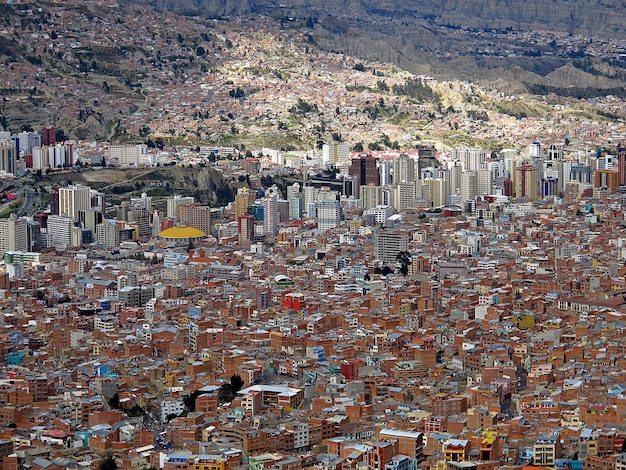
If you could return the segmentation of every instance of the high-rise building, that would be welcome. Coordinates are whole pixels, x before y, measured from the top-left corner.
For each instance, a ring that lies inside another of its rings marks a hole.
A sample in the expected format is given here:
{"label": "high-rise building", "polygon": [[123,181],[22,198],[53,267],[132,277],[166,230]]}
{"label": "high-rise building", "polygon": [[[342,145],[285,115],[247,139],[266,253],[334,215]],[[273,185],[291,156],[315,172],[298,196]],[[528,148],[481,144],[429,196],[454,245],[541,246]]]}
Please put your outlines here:
{"label": "high-rise building", "polygon": [[54,146],[56,143],[56,130],[55,128],[50,126],[43,129],[42,144],[45,146]]}
{"label": "high-rise building", "polygon": [[121,241],[121,237],[120,229],[116,224],[115,220],[106,220],[97,226],[96,231],[96,241],[101,244],[108,248],[115,248],[120,246]]}
{"label": "high-rise building", "polygon": [[245,241],[252,241],[254,236],[254,222],[255,218],[250,214],[245,214],[238,217],[237,218],[239,238],[239,243],[243,243]]}
{"label": "high-rise building", "polygon": [[187,225],[201,230],[208,234],[211,233],[211,206],[203,206],[198,203],[186,204],[178,206],[178,219],[182,222],[187,224]]}
{"label": "high-rise building", "polygon": [[416,177],[416,169],[415,160],[407,155],[403,154],[393,159],[393,167],[392,171],[393,179],[394,184],[411,182],[415,181]]}
{"label": "high-rise building", "polygon": [[626,185],[626,150],[621,150],[618,154],[617,161],[618,159],[618,173],[619,171],[618,179],[618,183],[621,187]]}
{"label": "high-rise building", "polygon": [[449,170],[449,185],[451,194],[460,194],[461,183],[462,167],[460,161],[454,161]]}
{"label": "high-rise building", "polygon": [[19,218],[13,213],[7,218],[0,219],[0,255],[4,255],[5,252],[10,251],[29,251],[28,240],[27,220],[23,218]]}
{"label": "high-rise building", "polygon": [[359,191],[359,207],[363,209],[370,209],[378,206],[383,204],[382,188],[383,187],[371,184],[369,185],[360,186]]}
{"label": "high-rise building", "polygon": [[358,185],[361,186],[371,184],[378,186],[380,185],[380,175],[377,167],[376,158],[370,155],[363,155],[352,159],[349,170],[350,175],[356,178]]}
{"label": "high-rise building", "polygon": [[91,191],[89,187],[81,185],[73,185],[63,188],[59,188],[59,214],[63,216],[70,217],[75,221],[79,221],[79,214],[81,210],[86,210],[91,209]]}
{"label": "high-rise building", "polygon": [[265,197],[261,200],[264,211],[263,227],[265,235],[274,236],[278,233],[278,206],[276,197]]}
{"label": "high-rise building", "polygon": [[409,182],[401,182],[393,185],[393,207],[398,211],[403,211],[415,208],[416,206],[416,202],[421,196],[421,183],[418,181],[413,181]]}
{"label": "high-rise building", "polygon": [[488,195],[493,194],[494,172],[490,169],[486,168],[484,169],[480,169],[476,171],[477,195]]}
{"label": "high-rise building", "polygon": [[74,221],[72,217],[61,215],[49,215],[47,223],[47,247],[58,247],[65,248],[75,246],[73,236]]}
{"label": "high-rise building", "polygon": [[166,214],[168,218],[176,219],[178,216],[178,206],[185,204],[190,204],[194,203],[194,197],[183,197],[179,195],[176,195],[172,198],[168,198],[166,204],[167,202],[167,212]]}
{"label": "high-rise building", "polygon": [[330,144],[324,144],[322,148],[322,163],[329,165],[338,166],[347,165],[349,158],[349,145],[344,142],[333,142]]}
{"label": "high-rise building", "polygon": [[98,224],[102,223],[103,219],[102,213],[97,210],[90,209],[86,210],[81,210],[79,213],[79,220],[82,226],[83,227],[91,231],[92,236],[95,236],[96,232],[96,228]]}
{"label": "high-rise building", "polygon": [[538,197],[538,186],[539,182],[538,175],[538,171],[535,166],[528,164],[524,164],[516,168],[515,189],[515,196],[518,200],[523,199],[529,201],[535,201]]}
{"label": "high-rise building", "polygon": [[422,187],[423,193],[423,198],[431,202],[434,207],[440,207],[448,204],[449,194],[449,182],[442,178],[424,178]]}
{"label": "high-rise building", "polygon": [[249,207],[255,203],[256,197],[256,192],[251,190],[248,188],[243,187],[238,189],[235,198],[234,206],[235,214],[235,218],[239,217],[246,214]]}
{"label": "high-rise building", "polygon": [[378,166],[380,181],[380,185],[383,186],[391,184],[393,180],[392,177],[392,161],[386,160],[382,160],[378,162]]}
{"label": "high-rise building", "polygon": [[618,186],[618,181],[619,175],[618,171],[612,170],[597,170],[595,173],[595,188],[608,188],[609,192],[614,193]]}
{"label": "high-rise building", "polygon": [[152,214],[152,235],[153,237],[157,237],[161,231],[161,219],[158,211],[154,210]]}
{"label": "high-rise building", "polygon": [[391,267],[396,264],[398,252],[408,251],[410,240],[410,232],[384,229],[375,231],[373,235],[375,253],[375,257]]}
{"label": "high-rise building", "polygon": [[461,175],[460,197],[461,203],[466,203],[467,201],[474,200],[478,194],[477,173],[476,171],[464,171]]}
{"label": "high-rise building", "polygon": [[139,208],[139,207],[147,209],[150,213],[152,210],[152,197],[148,196],[146,192],[142,192],[140,197],[135,197],[130,199],[130,206],[135,208]]}
{"label": "high-rise building", "polygon": [[318,229],[324,231],[334,228],[340,225],[342,218],[342,211],[340,201],[336,200],[324,200],[315,202],[316,210],[316,217],[315,217]]}
{"label": "high-rise building", "polygon": [[107,161],[110,163],[115,163],[121,166],[136,166],[144,163],[144,159],[148,154],[148,148],[146,144],[139,144],[137,145],[112,145],[108,148]]}
{"label": "high-rise building", "polygon": [[14,174],[16,170],[16,165],[18,157],[18,152],[16,148],[15,143],[12,139],[0,139],[0,173],[7,174]]}
{"label": "high-rise building", "polygon": [[303,196],[300,190],[300,183],[295,183],[287,188],[287,199],[289,207],[289,220],[296,220],[301,218],[303,213]]}

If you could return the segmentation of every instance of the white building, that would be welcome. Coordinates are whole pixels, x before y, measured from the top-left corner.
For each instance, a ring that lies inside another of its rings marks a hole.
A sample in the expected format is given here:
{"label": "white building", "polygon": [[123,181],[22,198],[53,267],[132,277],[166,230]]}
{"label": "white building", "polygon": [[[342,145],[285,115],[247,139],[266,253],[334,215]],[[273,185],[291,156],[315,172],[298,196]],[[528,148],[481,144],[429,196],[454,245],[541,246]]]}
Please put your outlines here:
{"label": "white building", "polygon": [[12,251],[28,251],[27,222],[25,218],[17,218],[15,214],[11,214],[9,218],[0,219],[0,252],[3,256],[5,252]]}

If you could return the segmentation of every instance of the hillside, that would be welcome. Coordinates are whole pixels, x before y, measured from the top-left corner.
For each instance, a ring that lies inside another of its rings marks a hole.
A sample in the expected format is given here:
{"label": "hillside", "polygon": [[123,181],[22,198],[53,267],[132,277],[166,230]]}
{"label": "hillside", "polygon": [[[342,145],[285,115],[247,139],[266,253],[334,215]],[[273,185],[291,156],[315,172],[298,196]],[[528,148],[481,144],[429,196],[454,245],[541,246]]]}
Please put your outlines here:
{"label": "hillside", "polygon": [[[626,4],[618,0],[561,0],[539,1],[488,0],[468,1],[450,0],[438,2],[387,0],[383,2],[364,0],[303,1],[299,0],[260,0],[243,2],[207,0],[123,0],[128,4],[149,5],[157,10],[213,18],[227,18],[236,15],[266,15],[282,20],[284,28],[299,31],[306,30],[315,44],[328,51],[337,51],[367,60],[391,62],[413,73],[431,75],[441,79],[459,79],[488,82],[501,79],[531,87],[537,83],[565,95],[572,93],[568,88],[584,89],[593,95],[622,92],[626,77],[626,62],[620,54],[626,51],[626,31],[623,27]],[[597,48],[585,38],[601,38],[609,46]],[[530,72],[531,76],[516,77],[515,69]],[[574,74],[566,72],[572,67],[585,73]],[[565,83],[558,79],[565,73],[569,77]]]}

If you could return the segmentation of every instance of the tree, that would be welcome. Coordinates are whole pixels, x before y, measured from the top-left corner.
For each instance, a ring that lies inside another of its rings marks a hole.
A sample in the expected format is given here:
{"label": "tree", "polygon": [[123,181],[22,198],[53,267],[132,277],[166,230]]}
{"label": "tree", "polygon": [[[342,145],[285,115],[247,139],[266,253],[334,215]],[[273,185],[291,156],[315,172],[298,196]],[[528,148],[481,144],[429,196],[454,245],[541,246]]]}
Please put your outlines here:
{"label": "tree", "polygon": [[230,383],[235,393],[239,392],[243,387],[244,386],[244,382],[240,375],[238,374],[233,374],[230,379]]}
{"label": "tree", "polygon": [[400,266],[399,271],[403,276],[407,276],[408,274],[409,267],[412,262],[410,253],[407,251],[402,251],[397,254],[396,258]]}
{"label": "tree", "polygon": [[67,138],[64,131],[61,129],[57,129],[55,134],[56,140],[56,142],[63,142],[67,140]]}
{"label": "tree", "polygon": [[109,406],[113,409],[120,409],[120,403],[119,394],[117,393],[115,393],[108,401]]}
{"label": "tree", "polygon": [[235,395],[232,388],[231,384],[225,381],[220,387],[218,391],[218,403],[229,403],[233,400]]}
{"label": "tree", "polygon": [[363,64],[362,63],[358,63],[354,65],[353,69],[361,72],[365,71],[365,68]]}
{"label": "tree", "polygon": [[358,142],[353,146],[352,151],[355,152],[363,152],[364,149],[363,144],[362,142]]}
{"label": "tree", "polygon": [[114,457],[110,454],[108,453],[104,455],[103,455],[98,464],[98,470],[117,470],[118,467]]}

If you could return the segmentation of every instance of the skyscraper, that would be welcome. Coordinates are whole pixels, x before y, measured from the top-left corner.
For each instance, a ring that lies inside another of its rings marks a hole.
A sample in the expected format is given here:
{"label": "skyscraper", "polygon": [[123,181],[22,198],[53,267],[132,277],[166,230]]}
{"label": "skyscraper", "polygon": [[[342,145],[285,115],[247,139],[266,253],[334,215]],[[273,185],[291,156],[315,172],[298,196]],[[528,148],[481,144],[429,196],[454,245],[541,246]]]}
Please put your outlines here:
{"label": "skyscraper", "polygon": [[316,201],[316,222],[319,230],[324,231],[337,227],[341,223],[342,217],[342,212],[340,202],[337,200],[323,200],[321,201]]}
{"label": "skyscraper", "polygon": [[263,205],[264,213],[263,226],[265,235],[275,236],[278,231],[278,206],[276,197],[265,197],[261,200]]}
{"label": "skyscraper", "polygon": [[238,189],[235,198],[234,206],[235,212],[235,218],[239,217],[246,214],[249,207],[255,203],[256,197],[256,193],[248,188],[244,187]]}
{"label": "skyscraper", "polygon": [[166,215],[170,218],[178,218],[178,206],[184,204],[190,204],[194,203],[194,197],[183,197],[179,195],[176,195],[172,198],[167,198],[167,211]]}
{"label": "skyscraper", "polygon": [[370,155],[363,155],[352,159],[349,170],[349,175],[356,177],[359,186],[373,184],[377,186],[380,185],[380,175],[376,163],[376,158]]}
{"label": "skyscraper", "polygon": [[432,202],[434,207],[439,207],[448,204],[449,192],[449,182],[442,178],[425,178],[423,181],[423,198]]}
{"label": "skyscraper", "polygon": [[373,235],[375,252],[376,258],[382,261],[391,267],[397,260],[397,256],[399,252],[408,250],[410,239],[409,233],[405,231],[389,230],[376,230]]}
{"label": "skyscraper", "polygon": [[79,215],[81,210],[86,210],[91,209],[91,191],[89,187],[81,185],[73,185],[63,188],[59,188],[59,214],[67,217],[71,217],[74,221],[79,221]]}
{"label": "skyscraper", "polygon": [[15,143],[12,139],[0,139],[0,173],[9,174],[14,174],[15,172],[18,153],[16,148]]}
{"label": "skyscraper", "polygon": [[531,201],[538,199],[538,171],[535,166],[528,164],[523,164],[515,169],[516,173],[515,184],[515,194],[516,198]]}
{"label": "skyscraper", "polygon": [[324,164],[328,164],[336,166],[339,166],[347,164],[349,160],[349,145],[344,142],[333,142],[330,144],[324,144],[322,148],[322,161]]}
{"label": "skyscraper", "polygon": [[415,160],[407,155],[403,154],[393,160],[393,170],[392,168],[393,182],[396,183],[402,183],[413,182],[416,178]]}
{"label": "skyscraper", "polygon": [[287,188],[287,199],[289,207],[289,220],[296,220],[302,218],[303,208],[303,196],[300,190],[300,183],[295,183]]}
{"label": "skyscraper", "polygon": [[9,218],[0,219],[0,254],[3,254],[8,251],[28,251],[27,221],[23,218],[17,218],[15,214],[12,213]]}

